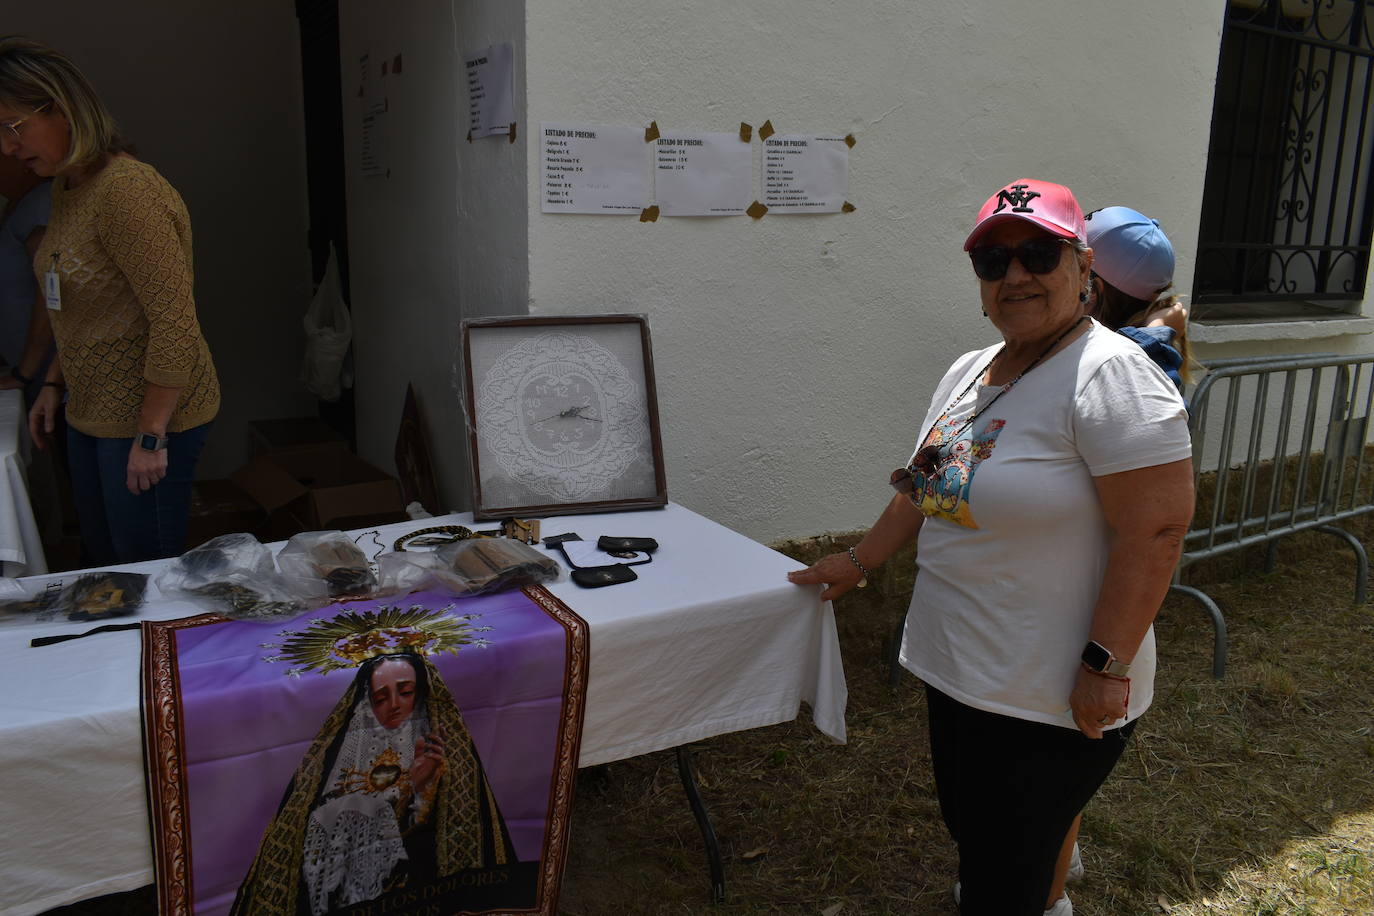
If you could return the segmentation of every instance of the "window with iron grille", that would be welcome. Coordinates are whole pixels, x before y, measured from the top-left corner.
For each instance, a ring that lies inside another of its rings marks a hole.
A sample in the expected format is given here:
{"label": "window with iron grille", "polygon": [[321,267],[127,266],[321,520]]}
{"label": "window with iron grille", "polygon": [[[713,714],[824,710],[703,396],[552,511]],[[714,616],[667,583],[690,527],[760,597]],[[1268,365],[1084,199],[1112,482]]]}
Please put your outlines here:
{"label": "window with iron grille", "polygon": [[1296,313],[1307,302],[1337,308],[1364,295],[1374,204],[1370,178],[1374,175],[1374,47],[1369,0],[1229,0],[1224,24],[1203,200],[1194,288],[1195,316],[1234,314],[1228,304],[1288,303]]}

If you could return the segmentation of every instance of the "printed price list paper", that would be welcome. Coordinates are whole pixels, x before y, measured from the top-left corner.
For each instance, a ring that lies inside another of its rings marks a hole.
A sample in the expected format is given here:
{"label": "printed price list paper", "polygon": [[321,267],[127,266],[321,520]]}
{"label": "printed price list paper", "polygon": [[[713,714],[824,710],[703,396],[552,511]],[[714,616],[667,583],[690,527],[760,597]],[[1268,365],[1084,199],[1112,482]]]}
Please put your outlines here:
{"label": "printed price list paper", "polygon": [[361,132],[360,167],[364,177],[389,177],[387,142],[384,114],[370,112],[363,115],[361,121]]}
{"label": "printed price list paper", "polygon": [[494,135],[508,135],[515,118],[513,96],[513,53],[511,43],[501,43],[465,55],[469,101],[469,132],[473,139]]}
{"label": "printed price list paper", "polygon": [[656,202],[664,216],[712,216],[744,214],[751,201],[752,166],[751,145],[740,140],[738,133],[665,133],[655,143]]}
{"label": "printed price list paper", "polygon": [[841,211],[847,195],[848,145],[843,137],[811,135],[774,135],[763,142],[763,162],[764,202],[772,213],[825,213]]}
{"label": "printed price list paper", "polygon": [[653,145],[645,142],[643,127],[541,123],[541,176],[542,212],[638,215],[652,198],[651,168]]}
{"label": "printed price list paper", "polygon": [[381,76],[374,79],[372,65],[369,53],[360,56],[359,63],[359,71],[360,85],[359,94],[364,100],[364,112],[371,114],[378,114],[386,112],[388,107],[387,99]]}
{"label": "printed price list paper", "polygon": [[358,95],[362,100],[359,167],[363,177],[389,177],[389,152],[387,146],[386,128],[387,98],[382,76],[374,76],[374,68],[370,53],[364,53],[359,58],[359,84]]}

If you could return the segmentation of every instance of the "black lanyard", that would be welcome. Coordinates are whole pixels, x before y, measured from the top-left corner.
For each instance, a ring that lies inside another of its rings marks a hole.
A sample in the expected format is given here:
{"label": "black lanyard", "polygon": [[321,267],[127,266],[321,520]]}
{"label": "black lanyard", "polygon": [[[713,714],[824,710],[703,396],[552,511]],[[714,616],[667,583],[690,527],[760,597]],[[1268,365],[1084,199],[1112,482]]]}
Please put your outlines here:
{"label": "black lanyard", "polygon": [[[1047,356],[1057,346],[1086,319],[1085,314],[1072,324],[1044,349],[1025,369],[1003,386],[989,402],[976,410],[955,432],[939,444],[925,444],[916,452],[909,469],[928,476],[937,469],[946,457],[939,454],[946,444],[954,443],[973,423]],[[1005,343],[983,369],[974,375],[966,387],[935,420],[923,441],[928,442],[938,426],[949,417],[950,412],[956,407],[1005,351]]]}

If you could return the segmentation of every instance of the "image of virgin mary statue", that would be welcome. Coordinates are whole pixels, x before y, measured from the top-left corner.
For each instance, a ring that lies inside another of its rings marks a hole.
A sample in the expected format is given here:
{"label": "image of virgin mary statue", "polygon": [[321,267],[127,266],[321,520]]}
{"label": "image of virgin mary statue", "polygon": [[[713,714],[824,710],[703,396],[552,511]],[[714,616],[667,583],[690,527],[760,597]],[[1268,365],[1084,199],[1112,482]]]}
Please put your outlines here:
{"label": "image of virgin mary statue", "polygon": [[460,712],[435,666],[422,654],[404,651],[373,656],[362,664],[352,684],[327,717],[289,783],[279,809],[265,831],[256,856],[236,896],[231,913],[246,916],[323,916],[404,888],[414,888],[467,870],[496,868],[517,862],[513,845]]}

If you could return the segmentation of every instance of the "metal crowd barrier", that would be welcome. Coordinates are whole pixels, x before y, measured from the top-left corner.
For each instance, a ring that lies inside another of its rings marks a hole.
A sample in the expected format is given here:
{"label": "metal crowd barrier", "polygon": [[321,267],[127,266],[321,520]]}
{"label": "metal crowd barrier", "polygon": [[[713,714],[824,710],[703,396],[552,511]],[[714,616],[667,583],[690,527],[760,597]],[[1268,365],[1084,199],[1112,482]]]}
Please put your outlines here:
{"label": "metal crowd barrier", "polygon": [[1354,356],[1317,355],[1214,361],[1190,398],[1190,425],[1198,505],[1171,588],[1198,601],[1210,616],[1214,627],[1213,676],[1220,679],[1224,675],[1227,647],[1226,625],[1218,605],[1202,590],[1182,583],[1188,565],[1261,543],[1267,547],[1266,572],[1273,569],[1278,538],[1310,529],[1338,537],[1350,545],[1357,558],[1355,603],[1366,601],[1369,562],[1360,540],[1334,523],[1374,511],[1374,476],[1366,467],[1371,408],[1374,404],[1374,354]]}

